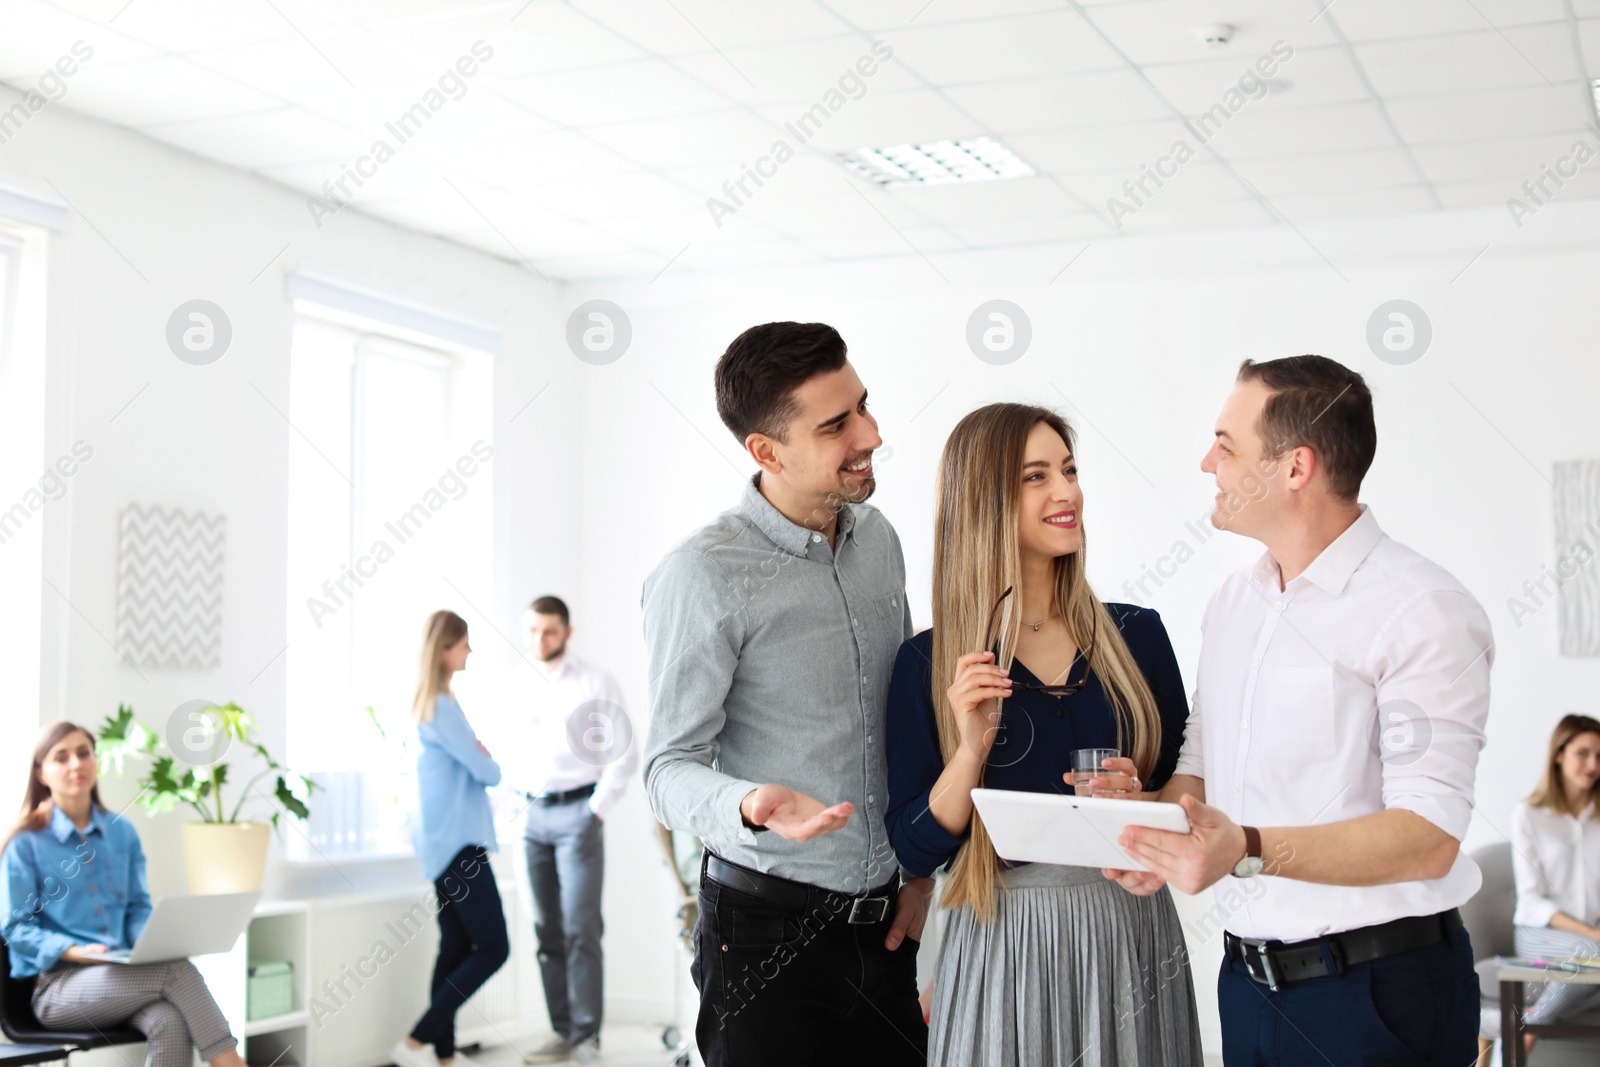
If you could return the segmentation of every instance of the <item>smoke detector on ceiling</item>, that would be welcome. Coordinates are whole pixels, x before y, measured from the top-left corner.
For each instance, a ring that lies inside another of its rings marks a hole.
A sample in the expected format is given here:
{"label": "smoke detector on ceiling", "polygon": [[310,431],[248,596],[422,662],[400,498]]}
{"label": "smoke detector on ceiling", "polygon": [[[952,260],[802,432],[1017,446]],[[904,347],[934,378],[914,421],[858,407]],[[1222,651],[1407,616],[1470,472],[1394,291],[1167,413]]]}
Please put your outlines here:
{"label": "smoke detector on ceiling", "polygon": [[1198,41],[1209,48],[1218,48],[1230,43],[1236,30],[1233,25],[1225,23],[1214,23],[1195,26],[1193,31]]}

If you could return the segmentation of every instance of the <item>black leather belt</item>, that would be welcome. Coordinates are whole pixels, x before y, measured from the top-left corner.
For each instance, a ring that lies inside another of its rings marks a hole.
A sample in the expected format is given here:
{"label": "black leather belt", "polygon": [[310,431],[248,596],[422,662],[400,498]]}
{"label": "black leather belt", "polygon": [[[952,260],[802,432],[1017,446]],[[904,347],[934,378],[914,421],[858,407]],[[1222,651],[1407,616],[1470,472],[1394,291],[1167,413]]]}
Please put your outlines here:
{"label": "black leather belt", "polygon": [[1432,915],[1405,918],[1305,941],[1289,943],[1241,938],[1225,931],[1225,944],[1228,957],[1244,965],[1252,979],[1277,991],[1282,985],[1317,978],[1343,975],[1348,967],[1432,945],[1450,939],[1463,925],[1457,908]]}
{"label": "black leather belt", "polygon": [[542,794],[523,793],[525,797],[532,802],[544,806],[551,806],[568,803],[591,796],[596,787],[594,783],[561,792]]}
{"label": "black leather belt", "polygon": [[889,915],[899,888],[898,873],[882,886],[859,895],[844,894],[770,875],[728,862],[706,850],[703,857],[702,875],[730,889],[753,896],[797,913],[805,911],[820,903],[830,904],[842,898],[850,902],[847,922],[851,924],[871,924],[881,921]]}

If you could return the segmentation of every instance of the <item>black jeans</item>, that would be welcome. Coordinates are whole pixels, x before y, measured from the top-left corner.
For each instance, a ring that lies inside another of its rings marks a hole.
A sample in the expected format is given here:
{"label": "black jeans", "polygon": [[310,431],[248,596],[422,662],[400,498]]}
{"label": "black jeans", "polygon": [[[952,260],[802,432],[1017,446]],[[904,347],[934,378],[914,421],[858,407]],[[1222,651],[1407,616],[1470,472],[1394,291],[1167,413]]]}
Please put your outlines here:
{"label": "black jeans", "polygon": [[702,998],[695,1032],[706,1067],[841,1067],[856,1064],[890,1067],[926,1064],[927,1035],[916,984],[917,941],[908,938],[892,953],[883,944],[893,920],[894,905],[879,923],[849,925],[847,897],[814,888],[804,910],[789,910],[702,876],[693,978]]}
{"label": "black jeans", "polygon": [[433,974],[430,1006],[409,1035],[415,1040],[433,1045],[436,1057],[445,1058],[455,1055],[455,1016],[460,1007],[504,964],[510,952],[501,898],[484,848],[470,845],[462,849],[435,881],[439,909],[440,947]]}

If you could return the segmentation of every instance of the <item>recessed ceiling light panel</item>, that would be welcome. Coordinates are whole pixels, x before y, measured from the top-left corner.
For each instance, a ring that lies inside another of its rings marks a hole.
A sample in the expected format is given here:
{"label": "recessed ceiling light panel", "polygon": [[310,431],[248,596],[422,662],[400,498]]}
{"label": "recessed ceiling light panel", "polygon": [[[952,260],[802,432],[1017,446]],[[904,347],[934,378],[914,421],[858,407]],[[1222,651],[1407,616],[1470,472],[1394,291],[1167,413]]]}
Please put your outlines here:
{"label": "recessed ceiling light panel", "polygon": [[842,154],[838,157],[848,169],[880,185],[935,184],[986,181],[1031,176],[1037,172],[998,140],[985,136],[961,140],[946,140],[916,144],[903,144],[879,148],[863,148]]}

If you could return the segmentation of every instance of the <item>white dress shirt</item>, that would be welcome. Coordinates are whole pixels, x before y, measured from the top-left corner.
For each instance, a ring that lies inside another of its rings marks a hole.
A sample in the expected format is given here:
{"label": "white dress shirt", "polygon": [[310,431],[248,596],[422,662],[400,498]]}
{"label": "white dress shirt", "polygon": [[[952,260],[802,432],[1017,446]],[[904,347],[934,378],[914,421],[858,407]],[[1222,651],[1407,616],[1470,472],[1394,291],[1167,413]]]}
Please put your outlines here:
{"label": "white dress shirt", "polygon": [[634,735],[623,705],[622,691],[607,673],[567,652],[553,669],[518,665],[503,685],[495,750],[507,786],[534,795],[562,792],[593,784],[597,787],[587,803],[603,819],[615,805],[638,768],[638,747],[643,739]]}
{"label": "white dress shirt", "polygon": [[[1394,808],[1413,811],[1460,841],[1471,819],[1476,765],[1484,740],[1493,649],[1489,619],[1473,596],[1445,570],[1385,535],[1364,504],[1357,520],[1284,589],[1271,554],[1227,579],[1206,608],[1194,702],[1176,772],[1204,778],[1207,801],[1241,825],[1287,827],[1334,823]],[[1242,881],[1226,876],[1214,889],[1224,927],[1240,937],[1295,941],[1442,910],[1466,903],[1482,882],[1478,867],[1462,854],[1444,878],[1368,887],[1329,886],[1267,876]]]}
{"label": "white dress shirt", "polygon": [[1595,818],[1592,806],[1579,818],[1522,802],[1513,809],[1511,837],[1517,900],[1514,922],[1518,925],[1545,927],[1558,911],[1591,926],[1600,920],[1600,819]]}

